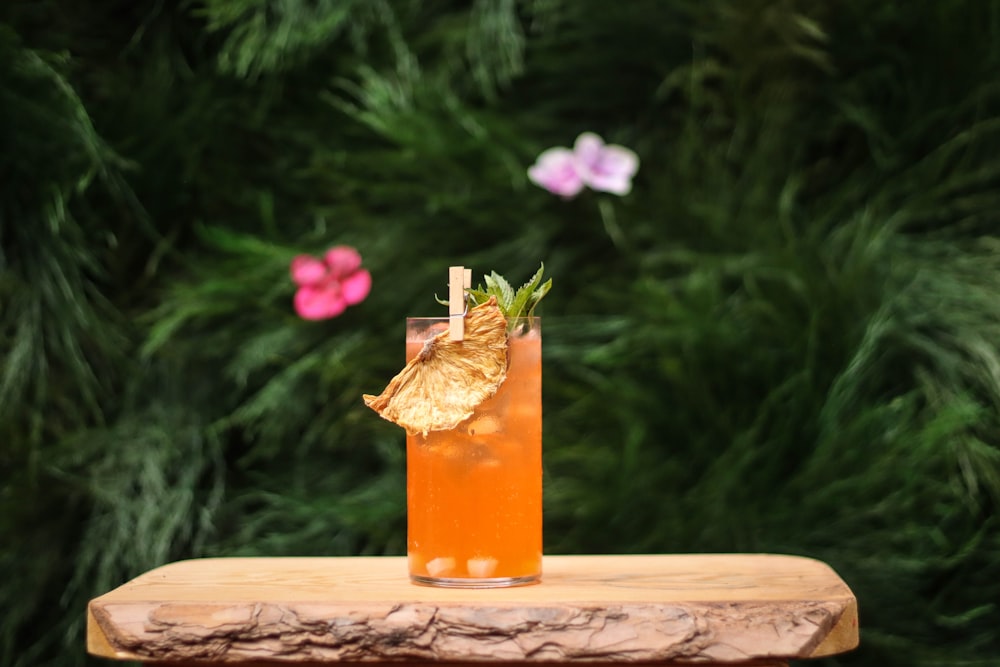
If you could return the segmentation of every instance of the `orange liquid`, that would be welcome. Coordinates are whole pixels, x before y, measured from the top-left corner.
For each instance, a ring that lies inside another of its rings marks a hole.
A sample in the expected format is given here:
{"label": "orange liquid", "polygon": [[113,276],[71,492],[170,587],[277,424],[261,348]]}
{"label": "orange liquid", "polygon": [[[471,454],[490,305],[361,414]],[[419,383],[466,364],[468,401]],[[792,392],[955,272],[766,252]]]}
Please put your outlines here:
{"label": "orange liquid", "polygon": [[[519,584],[540,576],[542,555],[541,354],[540,324],[536,317],[534,330],[510,336],[508,375],[495,396],[483,403],[470,418],[454,429],[407,436],[408,559],[410,575],[422,579],[519,579]],[[408,331],[407,360],[421,350],[423,337],[418,340]]]}

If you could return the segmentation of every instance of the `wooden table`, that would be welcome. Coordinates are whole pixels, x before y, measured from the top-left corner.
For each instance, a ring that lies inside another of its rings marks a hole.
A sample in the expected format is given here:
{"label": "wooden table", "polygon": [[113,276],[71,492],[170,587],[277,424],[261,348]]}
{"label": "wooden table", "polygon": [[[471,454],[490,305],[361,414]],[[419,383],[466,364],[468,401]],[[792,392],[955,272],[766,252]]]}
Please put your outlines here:
{"label": "wooden table", "polygon": [[88,610],[88,651],[95,656],[153,664],[318,665],[334,663],[488,663],[587,662],[592,666],[617,664],[786,665],[788,660],[826,656],[850,650],[858,645],[857,603],[850,589],[830,567],[819,561],[794,555],[699,555],[545,556],[542,584],[514,588],[482,590],[432,588],[414,585],[407,580],[405,557],[320,558],[222,558],[176,562],[151,571],[91,601]]}

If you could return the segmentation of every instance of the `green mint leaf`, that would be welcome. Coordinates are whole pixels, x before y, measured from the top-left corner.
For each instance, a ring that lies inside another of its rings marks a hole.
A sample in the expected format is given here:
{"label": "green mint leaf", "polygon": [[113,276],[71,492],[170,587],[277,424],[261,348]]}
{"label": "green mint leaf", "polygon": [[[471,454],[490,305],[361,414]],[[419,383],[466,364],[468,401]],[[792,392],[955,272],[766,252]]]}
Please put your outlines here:
{"label": "green mint leaf", "polygon": [[487,293],[496,295],[501,312],[505,314],[510,311],[515,298],[515,292],[513,288],[505,278],[494,271],[484,277],[487,287]]}
{"label": "green mint leaf", "polygon": [[540,281],[543,270],[541,267],[529,281],[520,287],[514,296],[509,308],[509,311],[513,313],[522,313],[525,315],[529,314],[532,307],[532,299]]}
{"label": "green mint leaf", "polygon": [[484,277],[485,287],[481,286],[467,291],[473,305],[479,305],[487,301],[490,296],[496,296],[499,308],[512,327],[515,319],[523,317],[532,317],[536,306],[552,287],[552,279],[542,282],[544,271],[544,263],[538,270],[526,283],[515,291],[510,284],[504,277],[494,271]]}

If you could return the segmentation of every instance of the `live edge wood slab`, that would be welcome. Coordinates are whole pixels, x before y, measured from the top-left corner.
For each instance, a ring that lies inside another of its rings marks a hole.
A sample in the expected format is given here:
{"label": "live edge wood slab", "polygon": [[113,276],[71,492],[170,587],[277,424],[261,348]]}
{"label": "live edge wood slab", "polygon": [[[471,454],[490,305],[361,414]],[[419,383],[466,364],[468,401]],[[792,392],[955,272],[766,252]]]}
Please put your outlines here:
{"label": "live edge wood slab", "polygon": [[858,645],[857,603],[850,589],[829,566],[811,558],[768,554],[546,556],[542,583],[518,588],[482,590],[441,589],[414,585],[407,580],[405,557],[310,558],[219,558],[177,562],[153,570],[91,601],[88,610],[88,652],[105,658],[183,665],[318,665],[336,663],[404,662],[409,664],[588,662],[590,667],[613,664],[786,665],[788,660],[825,656],[850,650]]}

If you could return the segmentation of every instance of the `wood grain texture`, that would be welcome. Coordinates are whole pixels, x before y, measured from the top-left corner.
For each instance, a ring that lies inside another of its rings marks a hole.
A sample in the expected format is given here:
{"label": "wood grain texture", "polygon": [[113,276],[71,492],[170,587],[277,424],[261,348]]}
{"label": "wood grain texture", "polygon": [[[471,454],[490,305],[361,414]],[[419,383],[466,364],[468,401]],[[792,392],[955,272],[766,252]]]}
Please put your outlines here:
{"label": "wood grain texture", "polygon": [[154,662],[208,661],[229,663],[428,662],[479,662],[504,663],[582,661],[593,663],[656,663],[779,664],[788,659],[815,657],[849,651],[859,642],[856,597],[834,571],[822,562],[792,555],[546,556],[542,584],[510,589],[460,590],[414,586],[407,581],[405,558],[231,558],[182,561],[153,570],[90,602],[88,613],[88,650],[96,656]]}
{"label": "wood grain texture", "polygon": [[[789,663],[783,660],[770,659],[763,661],[743,661],[736,663],[714,663],[698,662],[694,663],[662,662],[652,662],[648,663],[634,662],[628,663],[628,667],[676,667],[683,664],[692,667],[787,667]],[[246,662],[242,661],[225,663],[237,667],[303,667],[327,667],[335,663],[310,661],[306,662],[275,659],[271,660]],[[399,663],[388,663],[392,667],[468,667],[481,663],[461,662],[416,662],[408,661]],[[186,662],[168,661],[144,662],[149,667],[156,665],[163,667],[204,667],[212,665],[213,661],[192,661]],[[337,667],[370,667],[374,664],[386,665],[387,663],[355,662],[339,662]],[[585,667],[621,667],[622,663],[610,662],[596,662],[588,661]],[[506,663],[490,661],[488,667],[522,667],[524,663]],[[558,665],[567,663],[540,663],[544,665]]]}

